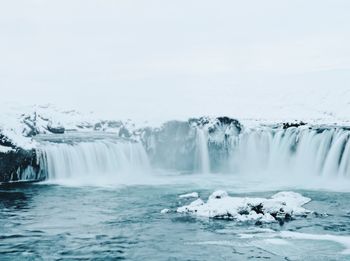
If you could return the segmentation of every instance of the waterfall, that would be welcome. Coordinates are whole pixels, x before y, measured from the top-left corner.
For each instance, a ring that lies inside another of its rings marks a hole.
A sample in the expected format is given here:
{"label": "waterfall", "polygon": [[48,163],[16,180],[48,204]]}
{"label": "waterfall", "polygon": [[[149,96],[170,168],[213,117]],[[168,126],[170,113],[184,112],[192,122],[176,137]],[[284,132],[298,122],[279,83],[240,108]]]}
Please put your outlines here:
{"label": "waterfall", "polygon": [[350,131],[343,129],[314,129],[304,128],[273,129],[268,127],[252,130],[248,130],[240,134],[237,143],[232,146],[230,152],[231,170],[240,173],[249,173],[264,172],[270,175],[284,175],[305,177],[306,176],[343,177],[350,176]]}
{"label": "waterfall", "polygon": [[203,128],[197,128],[196,131],[196,156],[195,158],[196,162],[195,167],[196,165],[196,170],[200,172],[201,173],[209,173],[210,171],[210,162],[208,144],[208,134],[207,136],[208,131]]}
{"label": "waterfall", "polygon": [[[251,176],[266,175],[275,179],[284,179],[289,178],[301,181],[309,178],[326,177],[330,178],[339,177],[350,178],[350,130],[344,128],[328,127],[290,127],[286,129],[263,126],[250,129],[244,129],[240,132],[231,132],[221,126],[201,126],[187,129],[177,123],[173,123],[166,132],[154,135],[151,149],[148,142],[136,142],[117,139],[112,135],[101,134],[91,137],[92,134],[80,134],[71,138],[66,135],[60,137],[53,141],[52,137],[40,139],[41,145],[38,153],[42,171],[49,180],[74,179],[82,179],[91,178],[91,180],[105,178],[126,177],[151,170],[149,159],[151,160],[153,168],[181,172],[184,168],[190,172],[204,173],[219,172],[226,172],[238,175],[253,175]],[[29,169],[26,175],[30,174]]]}
{"label": "waterfall", "polygon": [[122,175],[131,175],[136,172],[146,172],[149,168],[148,157],[143,147],[140,143],[132,142],[104,140],[98,140],[94,141],[73,143],[57,143],[51,142],[43,144],[40,149],[40,155],[41,166],[46,174],[48,180],[85,179],[113,178]]}

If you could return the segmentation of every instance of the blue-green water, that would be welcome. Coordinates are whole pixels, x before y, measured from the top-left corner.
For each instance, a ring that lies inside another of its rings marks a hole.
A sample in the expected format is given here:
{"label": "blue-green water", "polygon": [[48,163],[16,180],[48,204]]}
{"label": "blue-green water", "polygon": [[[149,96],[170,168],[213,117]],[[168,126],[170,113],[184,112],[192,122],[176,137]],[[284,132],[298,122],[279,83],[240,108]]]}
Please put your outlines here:
{"label": "blue-green water", "polygon": [[[109,187],[77,186],[73,187],[59,185],[39,184],[25,185],[0,188],[0,260],[152,260],[350,260],[350,252],[344,252],[350,239],[350,193],[319,191],[293,190],[313,199],[305,207],[318,213],[280,225],[276,223],[257,226],[253,224],[239,223],[232,221],[204,219],[175,213],[160,214],[160,211],[165,208],[173,209],[190,201],[178,198],[179,194],[195,191],[204,199],[213,192],[213,189],[193,184],[134,185]],[[270,196],[279,190],[260,192],[237,192],[233,187],[228,193],[239,196]],[[298,238],[287,236],[279,231],[295,231]],[[322,235],[318,238],[299,239],[304,235]],[[325,238],[325,235],[332,235],[336,237]]]}

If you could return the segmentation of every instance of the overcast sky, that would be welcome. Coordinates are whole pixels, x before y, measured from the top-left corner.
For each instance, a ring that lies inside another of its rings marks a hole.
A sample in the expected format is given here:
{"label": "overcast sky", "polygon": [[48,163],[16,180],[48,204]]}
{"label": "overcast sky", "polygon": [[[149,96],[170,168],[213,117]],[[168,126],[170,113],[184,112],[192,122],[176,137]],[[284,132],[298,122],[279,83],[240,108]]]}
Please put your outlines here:
{"label": "overcast sky", "polygon": [[161,119],[192,116],[225,114],[231,116],[254,117],[265,117],[269,114],[283,117],[283,113],[299,115],[304,109],[316,111],[335,106],[335,110],[340,110],[350,102],[350,0],[250,0],[246,1],[226,0],[178,0],[174,1],[158,0],[22,0],[0,0],[0,103],[10,101],[22,104],[52,103],[63,107],[90,110],[116,118]]}

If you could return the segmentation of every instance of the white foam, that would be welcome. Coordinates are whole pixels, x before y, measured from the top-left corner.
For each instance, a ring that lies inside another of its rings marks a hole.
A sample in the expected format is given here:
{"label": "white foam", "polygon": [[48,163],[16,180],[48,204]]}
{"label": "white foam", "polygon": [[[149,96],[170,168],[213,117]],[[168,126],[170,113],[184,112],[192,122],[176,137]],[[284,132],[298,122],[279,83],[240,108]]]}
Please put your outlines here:
{"label": "white foam", "polygon": [[279,233],[279,236],[283,238],[295,239],[306,240],[314,240],[319,241],[317,240],[326,241],[332,241],[340,244],[344,246],[345,248],[346,249],[342,251],[342,254],[350,255],[350,236],[342,236],[326,234],[311,234],[303,233],[288,231],[283,231]]}
{"label": "white foam", "polygon": [[276,238],[272,238],[270,239],[265,239],[264,241],[269,244],[278,245],[288,245],[291,243],[287,241],[282,239]]}
{"label": "white foam", "polygon": [[179,196],[179,198],[198,198],[199,196],[200,195],[196,192],[191,192],[193,193],[184,194]]}
{"label": "white foam", "polygon": [[274,232],[276,231],[267,231],[264,233],[252,233],[240,234],[240,238],[247,239],[262,238],[264,242],[277,245],[291,244],[292,243],[286,240],[304,240],[325,241],[329,241],[337,243],[342,245],[345,249],[340,253],[346,255],[350,255],[350,236],[346,236],[326,234],[313,234],[288,231]]}

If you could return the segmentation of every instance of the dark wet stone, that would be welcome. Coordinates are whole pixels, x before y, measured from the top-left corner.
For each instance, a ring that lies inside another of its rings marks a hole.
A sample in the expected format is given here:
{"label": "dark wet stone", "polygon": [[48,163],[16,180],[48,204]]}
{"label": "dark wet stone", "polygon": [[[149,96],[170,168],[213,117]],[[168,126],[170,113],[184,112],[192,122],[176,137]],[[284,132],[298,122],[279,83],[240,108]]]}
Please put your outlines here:
{"label": "dark wet stone", "polygon": [[221,124],[228,125],[233,125],[237,128],[240,133],[242,129],[241,123],[238,120],[230,118],[225,116],[226,117],[218,117],[217,119]]}
{"label": "dark wet stone", "polygon": [[65,132],[65,128],[63,127],[57,126],[59,127],[52,127],[48,125],[47,127],[48,131],[52,132],[50,133],[59,134],[64,134]]}
{"label": "dark wet stone", "polygon": [[307,124],[301,121],[300,122],[290,123],[286,122],[288,123],[283,123],[283,129],[287,129],[293,127],[298,127],[306,125]]}
{"label": "dark wet stone", "polygon": [[131,134],[128,129],[123,126],[124,127],[121,127],[119,131],[118,136],[124,138],[130,138],[131,136]]}
{"label": "dark wet stone", "polygon": [[261,204],[254,206],[252,206],[251,210],[255,211],[257,214],[264,214],[263,209],[263,205],[261,202]]}
{"label": "dark wet stone", "polygon": [[0,133],[0,145],[11,148],[12,150],[6,153],[0,153],[0,183],[3,183],[23,180],[25,172],[32,171],[33,179],[42,180],[41,174],[40,167],[37,161],[37,156],[35,150],[26,150],[18,147],[9,139],[4,135]]}
{"label": "dark wet stone", "polygon": [[35,150],[25,150],[18,147],[15,151],[11,151],[7,153],[0,153],[0,183],[18,181],[25,180],[25,176],[27,170],[31,172],[31,180],[43,180],[42,174],[40,170],[40,167],[37,161],[37,156]]}

